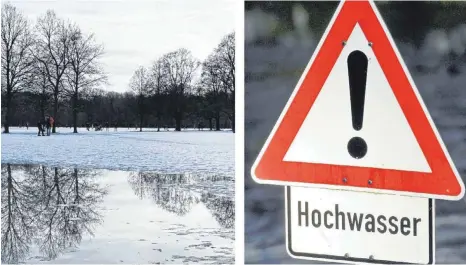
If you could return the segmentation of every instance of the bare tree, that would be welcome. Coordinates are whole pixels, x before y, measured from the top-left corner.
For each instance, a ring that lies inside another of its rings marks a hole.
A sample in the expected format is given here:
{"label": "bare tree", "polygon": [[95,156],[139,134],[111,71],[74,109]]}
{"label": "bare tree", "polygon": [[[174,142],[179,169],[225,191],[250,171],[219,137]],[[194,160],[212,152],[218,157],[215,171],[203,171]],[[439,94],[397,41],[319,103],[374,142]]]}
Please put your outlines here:
{"label": "bare tree", "polygon": [[150,69],[150,83],[151,89],[150,93],[153,98],[155,114],[157,121],[157,131],[160,131],[162,115],[165,106],[164,101],[164,93],[166,89],[167,85],[167,80],[164,74],[163,64],[163,60],[160,59],[153,62]]}
{"label": "bare tree", "polygon": [[194,58],[189,50],[183,48],[169,53],[162,56],[164,73],[167,77],[168,93],[170,101],[170,111],[175,121],[175,131],[181,131],[181,124],[186,107],[185,101],[186,93],[191,84],[194,73],[200,64],[198,60]]}
{"label": "bare tree", "polygon": [[140,131],[142,131],[143,124],[146,113],[146,106],[145,108],[146,99],[149,93],[150,89],[149,77],[147,69],[142,66],[140,66],[134,73],[130,81],[129,87],[132,92],[136,95],[137,99],[138,111],[140,126]]}
{"label": "bare tree", "polygon": [[68,56],[69,67],[65,73],[68,86],[64,89],[71,95],[74,133],[77,133],[77,123],[78,107],[79,93],[82,89],[94,87],[106,81],[106,76],[98,60],[103,56],[104,52],[103,46],[96,43],[93,34],[84,35],[76,25],[72,25],[70,29],[70,35],[71,41]]}
{"label": "bare tree", "polygon": [[224,92],[227,96],[227,105],[228,109],[226,112],[232,124],[232,129],[234,133],[235,129],[235,37],[234,33],[230,33],[224,37],[219,45],[209,59],[208,63],[216,72],[223,84],[222,85]]}
{"label": "bare tree", "polygon": [[[68,55],[71,44],[70,29],[63,20],[57,17],[54,11],[48,10],[46,14],[38,19],[36,27],[37,38],[34,56],[43,66],[49,83],[52,90],[53,98],[53,115],[57,121],[57,119],[59,104],[59,97],[63,90],[64,75],[69,64],[69,57]],[[52,133],[56,133],[56,123],[53,124]]]}
{"label": "bare tree", "polygon": [[[223,83],[223,79],[222,74],[224,74],[224,71],[219,63],[218,57],[216,53],[212,53],[206,60],[203,64],[203,72],[202,72],[200,88],[205,97],[206,104],[204,106],[206,113],[210,113],[215,120],[215,130],[220,131],[220,114],[224,106],[225,101],[224,96],[228,95],[224,91],[225,84]],[[212,121],[211,117],[209,120]]]}
{"label": "bare tree", "polygon": [[24,90],[27,86],[30,79],[32,67],[32,58],[30,49],[33,44],[33,37],[30,30],[28,22],[25,18],[16,8],[9,4],[3,4],[1,16],[1,32],[2,42],[1,65],[2,92],[6,98],[5,105],[6,112],[4,126],[4,132],[9,134],[9,127],[11,122],[12,108],[11,106],[14,95],[18,92]]}
{"label": "bare tree", "polygon": [[48,104],[50,100],[49,100],[51,93],[50,83],[48,81],[47,75],[43,66],[37,60],[33,72],[33,76],[31,80],[31,91],[36,97],[36,102],[38,109],[40,113],[40,117],[44,117],[47,109]]}

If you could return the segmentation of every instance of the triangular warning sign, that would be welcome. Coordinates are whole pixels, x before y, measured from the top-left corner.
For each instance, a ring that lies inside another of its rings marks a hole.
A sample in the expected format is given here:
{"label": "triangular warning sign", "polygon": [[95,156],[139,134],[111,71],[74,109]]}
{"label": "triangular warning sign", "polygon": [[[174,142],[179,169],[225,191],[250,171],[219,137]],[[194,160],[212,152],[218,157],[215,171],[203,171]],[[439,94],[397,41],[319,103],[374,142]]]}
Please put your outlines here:
{"label": "triangular warning sign", "polygon": [[382,193],[390,193],[450,200],[458,200],[464,196],[464,185],[445,147],[397,49],[381,17],[372,1],[345,1],[340,3],[310,62],[252,168],[253,177],[258,183],[297,186],[321,187]]}

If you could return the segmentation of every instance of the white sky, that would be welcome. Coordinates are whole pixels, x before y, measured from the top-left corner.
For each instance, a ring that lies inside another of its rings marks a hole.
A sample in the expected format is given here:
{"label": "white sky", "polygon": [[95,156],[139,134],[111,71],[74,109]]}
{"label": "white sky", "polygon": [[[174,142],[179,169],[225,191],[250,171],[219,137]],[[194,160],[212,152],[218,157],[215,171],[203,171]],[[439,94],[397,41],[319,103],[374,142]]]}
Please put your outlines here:
{"label": "white sky", "polygon": [[104,44],[106,53],[102,59],[109,77],[110,84],[103,89],[121,92],[127,91],[130,78],[139,65],[147,66],[162,55],[183,47],[189,49],[195,57],[201,60],[205,59],[219,43],[224,35],[234,31],[235,25],[235,0],[89,0],[85,1],[81,0],[10,0],[9,2],[22,11],[31,22],[35,22],[38,16],[42,16],[48,9],[53,9],[59,17],[69,20],[78,24],[84,32],[94,32],[97,41]]}

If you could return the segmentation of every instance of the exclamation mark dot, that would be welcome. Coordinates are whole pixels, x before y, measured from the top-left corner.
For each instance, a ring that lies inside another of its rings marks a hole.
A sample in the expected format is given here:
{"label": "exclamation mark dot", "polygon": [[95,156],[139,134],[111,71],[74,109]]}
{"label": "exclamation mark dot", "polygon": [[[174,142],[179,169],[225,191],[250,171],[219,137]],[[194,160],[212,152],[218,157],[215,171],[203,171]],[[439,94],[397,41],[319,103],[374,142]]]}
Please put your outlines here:
{"label": "exclamation mark dot", "polygon": [[[368,62],[367,56],[362,52],[357,50],[350,53],[347,60],[348,68],[350,95],[352,119],[352,125],[354,130],[359,131],[362,129],[363,124],[364,108],[367,74]],[[368,147],[364,139],[360,137],[352,137],[349,141],[347,146],[349,154],[354,158],[358,159],[362,158],[366,155]]]}

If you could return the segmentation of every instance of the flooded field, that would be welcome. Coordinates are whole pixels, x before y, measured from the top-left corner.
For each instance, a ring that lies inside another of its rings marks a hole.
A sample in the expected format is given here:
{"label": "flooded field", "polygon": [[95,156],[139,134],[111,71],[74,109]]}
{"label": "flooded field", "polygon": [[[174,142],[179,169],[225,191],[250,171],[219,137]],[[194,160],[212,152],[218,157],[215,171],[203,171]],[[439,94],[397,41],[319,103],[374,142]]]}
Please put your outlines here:
{"label": "flooded field", "polygon": [[234,134],[227,131],[219,131],[221,132],[188,130],[181,132],[166,131],[158,132],[145,127],[143,133],[121,127],[118,131],[88,131],[83,128],[79,128],[79,134],[73,134],[71,128],[57,128],[57,133],[47,137],[38,137],[36,129],[12,127],[9,134],[3,134],[1,143],[2,163],[25,164],[40,164],[52,166],[65,166],[83,168],[93,168],[132,171],[152,171],[168,173],[213,173],[234,176]]}
{"label": "flooded field", "polygon": [[225,176],[201,174],[160,174],[149,172],[97,170],[68,167],[53,167],[40,165],[16,164],[2,163],[1,187],[2,225],[1,239],[2,263],[191,263],[195,262],[208,263],[234,263],[234,179]]}

